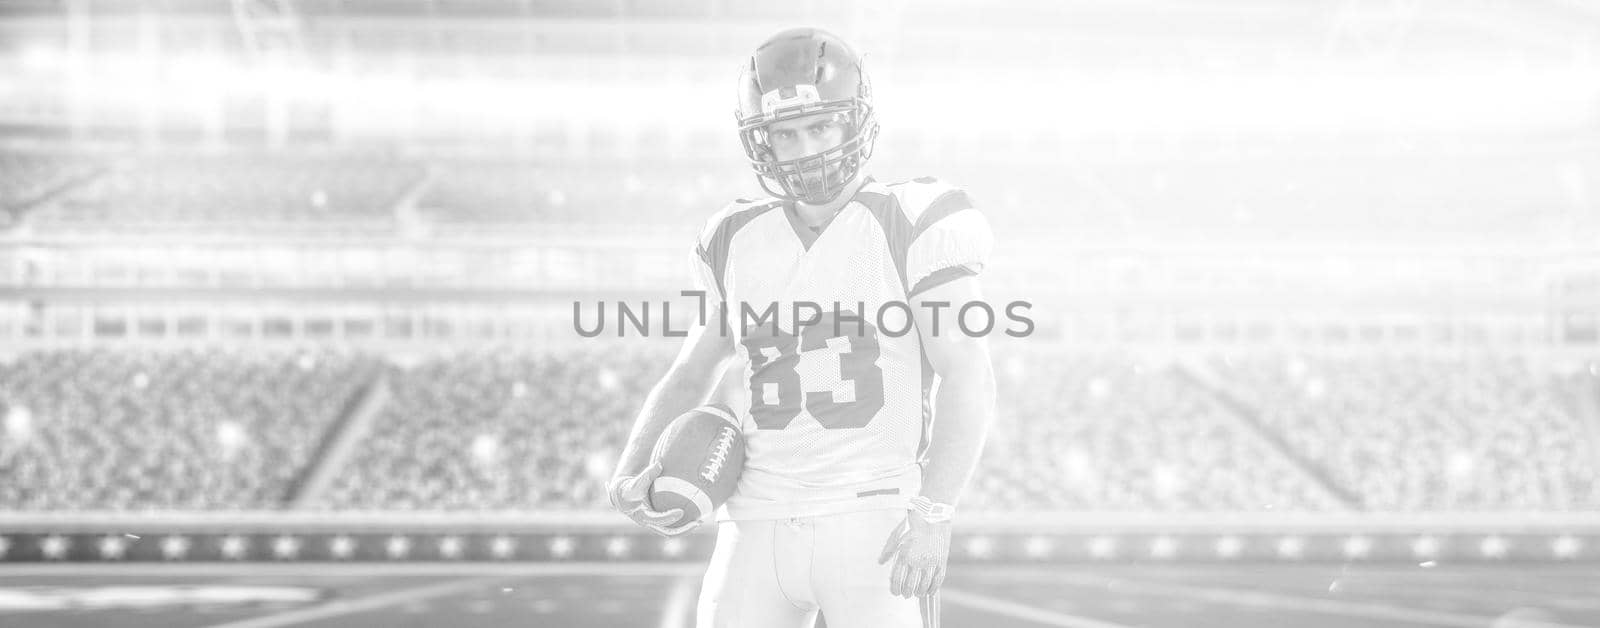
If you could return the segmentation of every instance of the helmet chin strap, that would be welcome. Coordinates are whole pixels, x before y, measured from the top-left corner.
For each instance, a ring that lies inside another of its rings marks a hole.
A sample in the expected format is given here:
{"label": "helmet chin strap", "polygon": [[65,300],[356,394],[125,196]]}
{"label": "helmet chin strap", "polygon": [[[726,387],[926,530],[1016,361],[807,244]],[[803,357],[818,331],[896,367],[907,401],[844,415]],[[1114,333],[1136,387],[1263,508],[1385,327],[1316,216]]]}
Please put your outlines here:
{"label": "helmet chin strap", "polygon": [[[846,159],[844,163],[838,164],[838,176],[843,177],[848,173],[848,178],[841,182],[837,187],[829,185],[829,176],[825,169],[820,182],[814,186],[806,181],[802,176],[791,176],[789,181],[779,180],[778,185],[786,193],[773,195],[790,201],[816,207],[825,206],[843,197],[853,196],[855,190],[859,189],[862,178],[862,166],[865,161],[859,154]],[[834,191],[825,198],[807,199],[815,195],[808,194],[814,187],[825,193],[831,187]],[[763,179],[762,183],[765,188],[767,184]],[[800,188],[800,194],[795,189]],[[774,193],[769,188],[768,193]]]}
{"label": "helmet chin strap", "polygon": [[[848,203],[848,199],[854,198],[855,193],[865,184],[865,179],[858,170],[855,176],[840,187],[834,195],[826,200],[816,203],[797,199],[793,202],[810,207],[826,207],[837,202],[837,207],[832,208],[817,224],[825,224],[841,211]],[[843,202],[838,202],[841,198],[846,200]]]}

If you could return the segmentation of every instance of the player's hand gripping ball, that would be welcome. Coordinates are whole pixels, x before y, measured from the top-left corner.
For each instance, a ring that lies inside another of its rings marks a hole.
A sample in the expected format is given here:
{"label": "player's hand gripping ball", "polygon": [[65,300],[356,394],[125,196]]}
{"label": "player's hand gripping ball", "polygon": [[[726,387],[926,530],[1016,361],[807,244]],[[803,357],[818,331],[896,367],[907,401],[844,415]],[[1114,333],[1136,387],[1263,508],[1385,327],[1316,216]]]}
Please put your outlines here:
{"label": "player's hand gripping ball", "polygon": [[731,411],[720,405],[709,405],[694,409],[676,418],[662,434],[652,454],[652,464],[659,465],[662,471],[651,485],[650,502],[656,511],[683,510],[683,518],[668,527],[707,520],[733,493],[745,461],[745,442],[740,424]]}

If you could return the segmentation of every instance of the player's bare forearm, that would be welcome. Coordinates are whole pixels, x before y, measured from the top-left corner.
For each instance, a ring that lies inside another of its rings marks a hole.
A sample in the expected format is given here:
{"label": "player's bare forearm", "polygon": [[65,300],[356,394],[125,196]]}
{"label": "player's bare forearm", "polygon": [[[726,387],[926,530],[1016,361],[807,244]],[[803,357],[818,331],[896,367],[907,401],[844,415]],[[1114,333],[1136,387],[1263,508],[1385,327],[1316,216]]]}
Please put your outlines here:
{"label": "player's bare forearm", "polygon": [[993,370],[986,351],[982,351],[982,358],[950,369],[948,373],[941,373],[941,381],[935,403],[936,420],[931,437],[928,461],[923,471],[922,495],[935,502],[956,505],[975,470],[994,420],[996,395]]}
{"label": "player's bare forearm", "polygon": [[723,374],[732,350],[731,339],[710,327],[698,326],[690,332],[679,354],[660,381],[652,388],[636,418],[615,471],[616,476],[632,475],[647,467],[652,449],[662,433],[675,417],[703,404]]}
{"label": "player's bare forearm", "polygon": [[[953,505],[957,503],[975,469],[994,419],[996,394],[994,374],[986,338],[967,336],[949,316],[935,320],[932,307],[914,307],[918,328],[929,360],[940,380],[934,407],[934,421],[926,466],[923,470],[922,495],[935,502]],[[934,287],[915,297],[919,303],[942,302],[957,310],[961,304],[983,300],[976,277],[967,276]]]}

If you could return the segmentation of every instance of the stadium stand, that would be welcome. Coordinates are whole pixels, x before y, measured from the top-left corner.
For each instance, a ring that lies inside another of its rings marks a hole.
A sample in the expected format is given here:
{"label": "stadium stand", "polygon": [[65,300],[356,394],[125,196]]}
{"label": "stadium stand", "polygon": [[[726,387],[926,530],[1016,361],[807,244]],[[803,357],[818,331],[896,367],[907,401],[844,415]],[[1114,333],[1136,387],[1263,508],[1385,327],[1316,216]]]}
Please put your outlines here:
{"label": "stadium stand", "polygon": [[[26,353],[0,366],[0,468],[11,480],[0,485],[0,510],[277,508],[359,388],[382,373],[392,393],[327,490],[306,503],[338,510],[604,510],[603,485],[646,390],[671,358],[665,347],[609,346],[441,355],[419,361],[364,355],[231,352],[57,351]],[[1573,387],[1567,378],[1539,375],[1524,357],[1304,357],[1215,358],[1208,363],[1221,386],[1244,402],[1245,417],[1219,403],[1202,383],[1178,375],[1177,367],[1117,355],[1072,355],[1038,350],[1001,353],[996,359],[1001,400],[997,425],[962,508],[986,512],[1103,511],[1144,512],[1326,512],[1344,507],[1298,461],[1318,468],[1371,512],[1588,510],[1600,503],[1600,484],[1591,447],[1563,398]],[[1242,417],[1282,437],[1295,461],[1252,436]]]}
{"label": "stadium stand", "polygon": [[428,217],[441,222],[520,223],[587,223],[610,224],[645,222],[651,224],[696,225],[747,188],[753,187],[753,180],[730,167],[728,177],[716,178],[705,175],[703,169],[686,171],[680,167],[656,164],[585,164],[582,168],[549,163],[487,162],[447,162],[436,165],[437,175],[418,205]]}
{"label": "stadium stand", "polygon": [[0,151],[0,227],[7,226],[29,208],[72,186],[93,177],[103,167],[97,159],[68,154]]}
{"label": "stadium stand", "polygon": [[421,164],[394,158],[367,156],[274,156],[183,154],[121,157],[105,176],[69,195],[40,217],[46,221],[81,225],[161,223],[238,224],[301,223],[334,220],[389,220],[400,197],[421,181],[425,170]]}
{"label": "stadium stand", "polygon": [[1337,504],[1282,460],[1229,424],[1227,414],[1202,391],[1175,377],[1169,366],[1155,366],[1118,356],[1064,358],[1048,352],[1028,352],[999,357],[1000,419],[965,507],[982,510],[1252,511],[1273,510],[1328,510]]}
{"label": "stadium stand", "polygon": [[1595,453],[1561,391],[1563,378],[1544,374],[1526,359],[1517,357],[1314,357],[1288,355],[1212,361],[1231,392],[1257,408],[1259,422],[1281,433],[1294,449],[1358,494],[1369,511],[1472,510],[1593,510],[1600,501],[1600,474],[1595,473]]}
{"label": "stadium stand", "polygon": [[355,454],[323,503],[335,508],[416,509],[598,509],[607,506],[601,486],[609,475],[639,405],[670,359],[670,354],[628,348],[582,349],[528,354],[462,355],[436,358],[408,367],[393,367],[389,375],[394,396],[373,427],[373,437]]}
{"label": "stadium stand", "polygon": [[296,472],[307,463],[315,443],[373,369],[372,359],[325,353],[282,355],[210,351],[174,353],[89,351],[28,352],[0,366],[0,411],[5,417],[4,439],[0,439],[0,508],[12,510],[232,509],[274,507]]}

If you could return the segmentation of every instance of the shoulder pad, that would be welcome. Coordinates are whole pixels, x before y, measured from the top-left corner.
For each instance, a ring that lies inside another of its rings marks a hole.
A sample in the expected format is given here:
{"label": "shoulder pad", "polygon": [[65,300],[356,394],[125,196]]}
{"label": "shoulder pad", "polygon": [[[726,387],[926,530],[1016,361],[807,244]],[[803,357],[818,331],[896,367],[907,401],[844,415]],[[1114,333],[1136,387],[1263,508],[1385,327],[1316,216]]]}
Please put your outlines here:
{"label": "shoulder pad", "polygon": [[702,244],[708,242],[719,226],[729,217],[743,211],[752,210],[768,206],[779,201],[771,198],[759,198],[755,199],[743,198],[738,198],[719,209],[702,226],[699,239]]}
{"label": "shoulder pad", "polygon": [[889,185],[911,223],[915,224],[922,220],[931,209],[938,208],[937,214],[946,214],[963,209],[971,208],[973,204],[963,189],[936,177],[920,177],[910,180]]}

